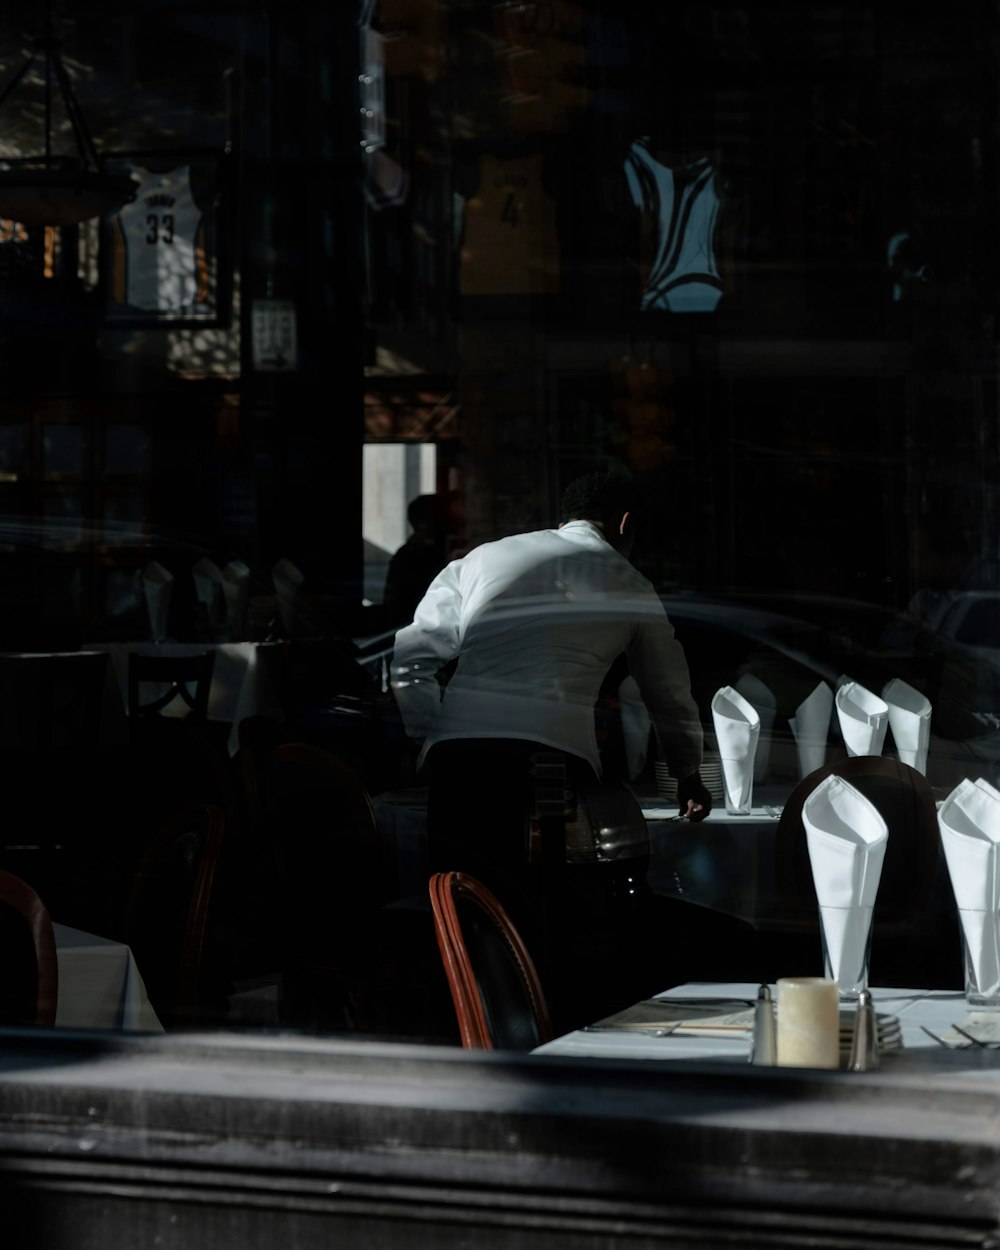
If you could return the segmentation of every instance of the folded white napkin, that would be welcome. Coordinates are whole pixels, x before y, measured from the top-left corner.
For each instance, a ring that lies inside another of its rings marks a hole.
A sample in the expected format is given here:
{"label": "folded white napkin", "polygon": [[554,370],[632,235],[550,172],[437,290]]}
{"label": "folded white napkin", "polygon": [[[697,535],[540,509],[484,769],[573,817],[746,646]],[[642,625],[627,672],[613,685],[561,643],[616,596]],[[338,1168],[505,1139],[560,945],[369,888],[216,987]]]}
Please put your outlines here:
{"label": "folded white napkin", "polygon": [[229,636],[234,641],[244,640],[246,633],[246,619],[249,597],[249,579],[250,571],[247,565],[241,561],[233,560],[227,564],[222,573],[222,588],[225,604]]}
{"label": "folded white napkin", "polygon": [[151,637],[154,641],[164,641],[168,635],[167,629],[174,582],[173,574],[161,564],[152,560],[143,571],[143,588],[150,625]]}
{"label": "folded white napkin", "polygon": [[277,561],[272,570],[272,577],[277,599],[278,610],[286,633],[291,638],[296,624],[298,595],[304,580],[304,574],[289,560],[282,558]]}
{"label": "folded white napkin", "polygon": [[1000,877],[998,870],[998,844],[1000,840],[1000,794],[987,781],[962,780],[944,801],[938,813],[939,830],[969,956],[980,993],[991,996],[1000,992]]}
{"label": "folded white napkin", "polygon": [[831,774],[813,790],[803,805],[802,816],[831,973],[843,991],[864,988],[857,983],[864,969],[864,958],[887,840],[887,827],[881,815],[870,801],[843,779]]}
{"label": "folded white napkin", "polygon": [[638,685],[633,677],[627,676],[619,686],[618,695],[627,771],[630,779],[638,777],[646,763],[651,725],[651,718],[640,693]]}
{"label": "folded white napkin", "polygon": [[196,597],[197,601],[205,606],[208,622],[213,629],[218,630],[225,620],[222,584],[222,573],[218,566],[206,556],[196,562],[192,569]]}
{"label": "folded white napkin", "polygon": [[790,718],[789,724],[796,742],[800,772],[803,778],[825,764],[829,728],[833,709],[833,694],[827,682],[820,682],[808,697],[798,706],[794,717]]}
{"label": "folded white napkin", "polygon": [[729,685],[717,691],[713,698],[711,708],[723,774],[726,808],[740,812],[749,806],[752,789],[754,761],[760,730],[760,717],[750,702]]}
{"label": "folded white napkin", "polygon": [[888,681],[882,691],[882,698],[887,703],[889,723],[899,759],[925,775],[931,722],[931,704],[923,694],[899,678]]}
{"label": "folded white napkin", "polygon": [[889,708],[884,700],[858,683],[848,680],[839,686],[836,695],[836,706],[840,727],[849,756],[881,755],[888,722]]}
{"label": "folded white napkin", "polygon": [[750,673],[739,678],[734,688],[752,705],[759,717],[760,729],[754,761],[754,783],[761,784],[767,779],[772,735],[777,703],[774,693],[761,681]]}

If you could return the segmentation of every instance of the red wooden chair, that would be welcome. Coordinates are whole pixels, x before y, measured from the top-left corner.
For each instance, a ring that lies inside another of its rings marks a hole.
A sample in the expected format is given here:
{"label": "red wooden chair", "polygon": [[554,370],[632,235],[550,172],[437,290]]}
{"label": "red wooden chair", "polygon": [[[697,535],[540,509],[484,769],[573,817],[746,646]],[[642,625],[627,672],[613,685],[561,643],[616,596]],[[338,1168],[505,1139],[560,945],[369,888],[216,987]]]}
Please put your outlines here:
{"label": "red wooden chair", "polygon": [[535,966],[517,930],[496,897],[476,879],[461,872],[434,873],[429,884],[436,936],[456,1014],[464,1048],[529,1050],[552,1037],[548,1008]]}
{"label": "red wooden chair", "polygon": [[166,1028],[196,1024],[200,1015],[205,944],[215,882],[224,836],[224,815],[219,805],[191,804],[170,817],[152,839],[134,875],[125,920],[125,939],[132,949],[155,1008]]}
{"label": "red wooden chair", "polygon": [[0,908],[15,913],[15,918],[27,928],[34,954],[34,1015],[28,1019],[15,1018],[6,1022],[20,1024],[33,1023],[38,1026],[52,1026],[55,1022],[58,992],[58,966],[52,923],[47,908],[33,888],[14,874],[0,870]]}

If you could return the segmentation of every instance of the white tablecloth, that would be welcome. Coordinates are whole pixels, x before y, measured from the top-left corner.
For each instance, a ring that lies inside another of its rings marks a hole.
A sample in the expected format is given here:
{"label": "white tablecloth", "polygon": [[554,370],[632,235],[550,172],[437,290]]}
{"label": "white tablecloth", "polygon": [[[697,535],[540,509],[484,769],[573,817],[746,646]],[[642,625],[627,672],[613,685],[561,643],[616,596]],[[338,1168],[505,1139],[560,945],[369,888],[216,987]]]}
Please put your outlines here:
{"label": "white tablecloth", "polygon": [[56,1027],[88,1028],[163,1032],[163,1028],[150,1002],[130,948],[123,944],[59,924],[54,924],[59,978]]}
{"label": "white tablecloth", "polygon": [[[899,1017],[903,1039],[903,1050],[883,1056],[882,1067],[889,1073],[898,1058],[900,1067],[913,1057],[933,1067],[938,1060],[951,1071],[960,1071],[965,1055],[969,1071],[983,1072],[983,1057],[995,1056],[996,1064],[992,1079],[1000,1080],[1000,1051],[993,1052],[974,1047],[960,1051],[945,1050],[922,1030],[923,1025],[939,1036],[949,1033],[952,1024],[960,1024],[970,1011],[962,991],[931,991],[919,989],[872,988],[876,1011]],[[533,1053],[565,1056],[669,1060],[690,1059],[747,1063],[750,1051],[750,1034],[721,1037],[658,1037],[621,1031],[593,1032],[581,1029],[539,1046]],[[671,989],[656,997],[666,1000],[671,998],[742,999],[752,1006],[758,987],[750,984],[691,983]]]}

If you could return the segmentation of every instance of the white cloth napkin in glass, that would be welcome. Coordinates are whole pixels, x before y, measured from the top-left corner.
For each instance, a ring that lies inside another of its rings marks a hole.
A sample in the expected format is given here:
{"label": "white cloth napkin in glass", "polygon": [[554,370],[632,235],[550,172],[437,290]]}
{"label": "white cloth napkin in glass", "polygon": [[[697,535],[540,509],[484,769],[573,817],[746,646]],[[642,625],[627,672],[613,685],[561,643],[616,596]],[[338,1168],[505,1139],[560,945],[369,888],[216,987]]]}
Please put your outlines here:
{"label": "white cloth napkin in glass", "polygon": [[298,611],[298,595],[304,581],[304,574],[289,560],[282,558],[277,561],[272,570],[272,577],[277,599],[278,610],[286,633],[290,638],[295,630]]}
{"label": "white cloth napkin in glass", "polygon": [[722,766],[727,808],[739,810],[748,804],[752,789],[754,761],[760,730],[760,720],[757,712],[747,699],[729,685],[718,690],[712,700],[712,716]]}
{"label": "white cloth napkin in glass", "polygon": [[225,618],[222,585],[222,573],[218,566],[206,556],[196,562],[192,569],[196,598],[198,602],[204,605],[209,624],[215,631],[221,627]]}
{"label": "white cloth napkin in glass", "polygon": [[772,735],[777,702],[773,692],[761,681],[751,673],[738,678],[735,688],[752,706],[757,713],[760,724],[760,729],[754,763],[754,782],[761,785],[767,778]]}
{"label": "white cloth napkin in glass", "polygon": [[804,777],[822,766],[825,762],[830,723],[833,710],[833,693],[828,683],[820,682],[808,697],[798,706],[794,717],[790,718],[789,724],[796,743],[801,777]]}
{"label": "white cloth napkin in glass", "polygon": [[888,722],[889,708],[884,700],[858,683],[849,680],[842,683],[836,692],[836,705],[839,722],[845,745],[849,756],[881,755]]}
{"label": "white cloth napkin in glass", "polygon": [[173,575],[161,564],[152,560],[143,571],[143,586],[152,639],[157,642],[166,640],[170,605],[172,597],[174,580]]}
{"label": "white cloth napkin in glass", "polygon": [[853,979],[862,967],[875,899],[880,879],[887,840],[887,827],[876,807],[854,787],[840,777],[830,775],[814,789],[803,804],[802,817],[806,832],[808,851],[833,978],[842,984]]}
{"label": "white cloth napkin in glass", "polygon": [[887,703],[889,723],[899,759],[924,775],[926,771],[931,719],[931,704],[923,694],[899,678],[888,681],[882,691],[882,698]]}
{"label": "white cloth napkin in glass", "polygon": [[1000,793],[986,782],[964,779],[945,800],[938,813],[940,835],[970,960],[975,971],[977,989],[986,996],[1000,992],[1000,952],[998,912],[1000,908],[1000,873],[998,869],[998,844],[1000,840]]}
{"label": "white cloth napkin in glass", "polygon": [[244,640],[246,633],[246,620],[249,597],[249,581],[250,571],[247,565],[241,561],[233,560],[227,564],[222,573],[222,588],[225,604],[229,636],[234,641]]}

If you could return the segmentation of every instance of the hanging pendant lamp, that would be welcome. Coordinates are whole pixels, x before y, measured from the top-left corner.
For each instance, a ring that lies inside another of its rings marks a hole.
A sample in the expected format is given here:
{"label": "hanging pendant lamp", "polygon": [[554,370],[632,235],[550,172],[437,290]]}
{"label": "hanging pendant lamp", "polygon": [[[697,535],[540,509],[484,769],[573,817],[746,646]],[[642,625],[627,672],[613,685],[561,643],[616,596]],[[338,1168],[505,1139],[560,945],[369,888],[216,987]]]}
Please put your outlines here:
{"label": "hanging pendant lamp", "polygon": [[[38,155],[19,158],[0,158],[0,217],[31,226],[47,225],[60,226],[72,225],[114,210],[134,198],[139,184],[128,176],[105,173],[72,87],[47,17],[45,34],[37,40],[27,59],[0,94],[0,111],[36,61],[44,57],[45,118],[44,129],[44,151]],[[77,151],[76,156],[54,156],[52,150],[53,80],[57,86],[72,129]]]}

